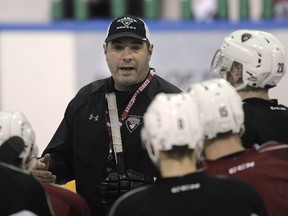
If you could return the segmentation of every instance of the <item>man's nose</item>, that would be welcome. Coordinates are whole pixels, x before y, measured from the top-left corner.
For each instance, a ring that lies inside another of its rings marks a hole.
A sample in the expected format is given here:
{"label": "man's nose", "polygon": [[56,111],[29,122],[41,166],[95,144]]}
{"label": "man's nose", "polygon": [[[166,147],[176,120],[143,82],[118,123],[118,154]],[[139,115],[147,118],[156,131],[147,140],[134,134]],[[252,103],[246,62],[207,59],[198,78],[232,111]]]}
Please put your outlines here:
{"label": "man's nose", "polygon": [[133,58],[132,53],[130,48],[125,48],[123,51],[123,60],[126,61],[131,61]]}

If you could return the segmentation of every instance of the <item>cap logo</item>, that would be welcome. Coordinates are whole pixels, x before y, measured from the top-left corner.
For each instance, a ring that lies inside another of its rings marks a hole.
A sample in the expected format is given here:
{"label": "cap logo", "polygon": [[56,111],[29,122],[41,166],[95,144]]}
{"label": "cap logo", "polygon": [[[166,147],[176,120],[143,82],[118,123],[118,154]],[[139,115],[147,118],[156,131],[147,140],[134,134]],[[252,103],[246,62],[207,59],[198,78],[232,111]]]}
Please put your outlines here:
{"label": "cap logo", "polygon": [[137,21],[136,20],[131,18],[132,17],[125,17],[121,19],[116,22],[121,23],[124,25],[122,26],[118,26],[117,29],[122,29],[126,28],[131,29],[136,29],[136,27],[134,26],[130,26],[131,24],[135,22],[136,23]]}
{"label": "cap logo", "polygon": [[146,41],[148,41],[147,33],[149,37],[149,31],[144,21],[139,18],[131,16],[124,16],[115,19],[111,22],[107,31],[107,36],[105,40],[106,43],[110,41],[114,40],[118,38],[129,37],[135,38],[139,40]]}

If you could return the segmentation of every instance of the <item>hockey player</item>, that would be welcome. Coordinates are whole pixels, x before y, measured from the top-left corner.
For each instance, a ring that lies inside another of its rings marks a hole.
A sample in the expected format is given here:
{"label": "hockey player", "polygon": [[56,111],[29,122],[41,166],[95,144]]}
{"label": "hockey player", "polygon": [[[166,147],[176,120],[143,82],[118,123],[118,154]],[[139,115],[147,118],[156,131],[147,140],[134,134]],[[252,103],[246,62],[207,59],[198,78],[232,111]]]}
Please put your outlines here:
{"label": "hockey player", "polygon": [[274,142],[269,142],[261,145],[260,148],[253,147],[246,151],[242,145],[240,137],[244,130],[244,116],[241,99],[234,88],[228,82],[223,79],[213,79],[191,85],[189,93],[197,102],[200,113],[204,133],[204,156],[205,160],[203,164],[208,175],[221,175],[232,176],[248,183],[253,186],[259,193],[263,199],[269,215],[278,216],[283,216],[287,214],[288,210],[288,176],[287,172],[288,166],[288,145]]}
{"label": "hockey player", "polygon": [[47,183],[42,184],[31,175],[31,171],[36,164],[36,159],[31,158],[37,155],[37,147],[35,143],[35,133],[26,117],[20,112],[1,112],[0,114],[0,159],[1,163],[0,168],[1,177],[0,179],[1,185],[0,208],[0,215],[9,215],[13,213],[26,211],[27,214],[43,216],[49,215],[62,216],[90,216],[90,210],[84,199],[79,195],[69,190],[53,184]]}
{"label": "hockey player", "polygon": [[288,125],[288,108],[278,103],[276,99],[270,99],[269,94],[269,89],[275,87],[284,75],[287,67],[287,58],[286,53],[282,44],[275,36],[267,32],[252,30],[238,30],[233,32],[225,38],[221,47],[216,53],[211,65],[211,70],[218,73],[232,84],[238,92],[242,99],[245,116],[244,124],[246,129],[241,139],[245,148],[248,148],[255,144],[261,145],[268,141],[275,141],[288,143],[288,135],[287,131]]}
{"label": "hockey player", "polygon": [[37,148],[34,143],[35,139],[35,135],[29,123],[23,114],[19,112],[0,112],[0,173],[1,177],[0,179],[1,185],[0,192],[0,215],[9,215],[22,212],[28,215],[41,215],[46,216],[55,215],[49,204],[49,201],[46,195],[46,193],[40,182],[35,179],[29,172],[33,166],[33,162],[29,163],[32,159],[33,154],[37,153]]}

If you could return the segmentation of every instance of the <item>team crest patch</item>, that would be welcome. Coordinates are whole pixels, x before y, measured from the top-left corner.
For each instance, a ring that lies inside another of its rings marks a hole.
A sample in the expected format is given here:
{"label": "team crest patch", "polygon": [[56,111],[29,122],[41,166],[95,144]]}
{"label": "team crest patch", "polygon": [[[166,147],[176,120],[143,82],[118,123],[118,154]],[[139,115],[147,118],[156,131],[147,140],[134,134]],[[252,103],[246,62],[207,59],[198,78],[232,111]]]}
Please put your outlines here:
{"label": "team crest patch", "polygon": [[130,116],[125,120],[127,121],[125,121],[127,129],[130,131],[131,134],[139,125],[141,125],[143,121],[143,117],[139,116]]}

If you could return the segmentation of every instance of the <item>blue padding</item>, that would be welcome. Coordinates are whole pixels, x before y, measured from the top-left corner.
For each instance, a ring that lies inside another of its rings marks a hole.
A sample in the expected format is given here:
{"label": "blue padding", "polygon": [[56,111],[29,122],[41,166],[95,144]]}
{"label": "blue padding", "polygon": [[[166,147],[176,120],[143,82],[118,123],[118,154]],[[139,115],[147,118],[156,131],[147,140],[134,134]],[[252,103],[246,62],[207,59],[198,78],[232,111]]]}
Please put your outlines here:
{"label": "blue padding", "polygon": [[[236,23],[232,23],[227,20],[217,20],[212,22],[206,23],[202,23],[196,22],[192,20],[174,21],[160,20],[146,20],[146,22],[149,27],[151,31],[183,31],[204,30],[233,29],[248,28],[252,29],[275,28],[288,28],[288,19],[284,20],[262,20],[258,22],[245,21],[241,21]],[[110,20],[106,19],[96,19],[98,20],[80,21],[55,21],[50,23],[44,24],[23,24],[19,23],[15,24],[7,23],[0,23],[0,30],[11,30],[15,31],[28,30],[60,31],[106,31],[107,27],[109,24]]]}

